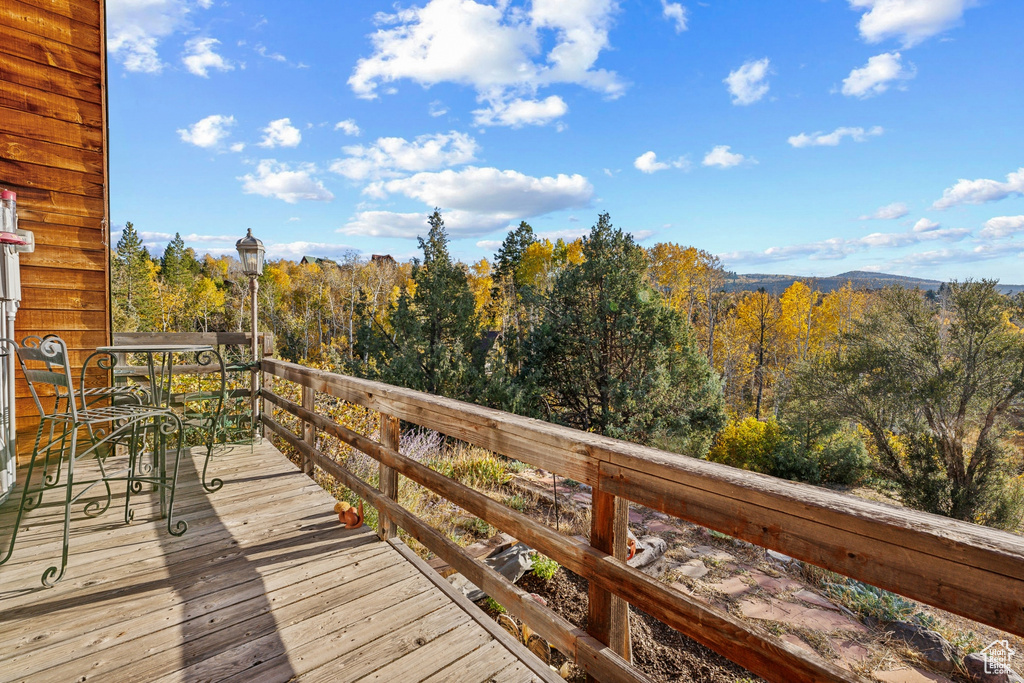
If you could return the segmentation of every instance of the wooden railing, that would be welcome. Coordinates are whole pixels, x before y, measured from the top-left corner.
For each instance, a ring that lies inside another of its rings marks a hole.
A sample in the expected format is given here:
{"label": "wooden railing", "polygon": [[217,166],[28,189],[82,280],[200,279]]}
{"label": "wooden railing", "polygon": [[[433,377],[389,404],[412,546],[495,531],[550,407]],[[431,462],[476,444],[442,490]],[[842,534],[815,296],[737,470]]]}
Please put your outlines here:
{"label": "wooden railing", "polygon": [[[304,436],[295,435],[264,410],[263,424],[302,454],[307,467],[318,466],[379,510],[382,536],[388,537],[398,525],[535,630],[595,679],[611,681],[647,680],[620,655],[628,655],[627,602],[769,681],[861,681],[853,674],[631,568],[624,562],[627,500],[773,550],[1024,637],[1024,537],[862,499],[542,422],[471,404],[267,358],[262,362],[264,372],[302,386],[302,406],[264,387],[263,400],[304,421]],[[593,486],[593,523],[590,543],[566,536],[398,453],[398,420],[413,423]],[[407,477],[548,556],[590,582],[589,632],[579,629],[540,604],[397,503],[397,473]],[[314,412],[315,391],[381,412],[381,442],[370,440]],[[379,461],[381,489],[373,488],[315,448],[311,430],[319,429]]]}

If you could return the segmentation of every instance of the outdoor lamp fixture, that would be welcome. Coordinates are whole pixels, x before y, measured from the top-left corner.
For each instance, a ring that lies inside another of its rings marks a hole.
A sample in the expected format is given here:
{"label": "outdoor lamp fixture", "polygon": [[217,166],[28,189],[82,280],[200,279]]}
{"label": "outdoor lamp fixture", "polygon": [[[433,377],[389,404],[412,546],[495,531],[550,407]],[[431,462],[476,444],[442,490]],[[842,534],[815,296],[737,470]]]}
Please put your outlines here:
{"label": "outdoor lamp fixture", "polygon": [[250,304],[251,308],[251,330],[253,370],[252,381],[252,426],[255,434],[258,413],[257,370],[260,359],[257,328],[257,301],[258,283],[257,278],[263,273],[265,247],[262,242],[253,236],[250,227],[246,236],[236,242],[236,246],[244,273],[249,279]]}

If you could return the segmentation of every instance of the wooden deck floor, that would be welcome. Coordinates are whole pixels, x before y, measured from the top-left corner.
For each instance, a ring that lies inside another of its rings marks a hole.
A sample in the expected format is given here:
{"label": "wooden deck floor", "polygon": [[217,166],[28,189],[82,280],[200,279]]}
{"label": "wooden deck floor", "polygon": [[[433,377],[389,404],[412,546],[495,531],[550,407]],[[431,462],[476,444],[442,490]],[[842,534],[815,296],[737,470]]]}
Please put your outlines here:
{"label": "wooden deck floor", "polygon": [[[267,442],[254,448],[236,447],[215,458],[215,472],[227,482],[222,490],[207,495],[196,480],[202,457],[183,457],[176,513],[190,525],[183,537],[171,537],[159,520],[152,519],[153,501],[140,505],[134,523],[125,526],[118,503],[98,519],[85,518],[80,504],[73,508],[71,554],[66,576],[54,589],[44,589],[39,576],[59,558],[60,507],[54,494],[24,522],[12,560],[0,567],[0,681],[352,681],[531,681],[551,678],[528,653],[497,629],[484,615],[438,587],[436,576],[402,544],[381,543],[369,527],[346,532],[337,522],[332,499]],[[5,549],[13,517],[11,500],[0,511],[0,538]]]}

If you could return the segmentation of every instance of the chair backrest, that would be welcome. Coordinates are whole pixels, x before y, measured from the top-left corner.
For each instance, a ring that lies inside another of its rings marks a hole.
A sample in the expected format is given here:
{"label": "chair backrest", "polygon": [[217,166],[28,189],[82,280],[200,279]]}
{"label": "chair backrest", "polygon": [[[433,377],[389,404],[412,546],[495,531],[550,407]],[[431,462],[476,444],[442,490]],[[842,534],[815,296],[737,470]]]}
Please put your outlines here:
{"label": "chair backrest", "polygon": [[[41,417],[48,417],[60,412],[61,399],[67,401],[67,409],[71,414],[72,418],[77,420],[77,408],[73,399],[74,393],[67,347],[64,341],[55,335],[49,335],[43,338],[35,336],[26,337],[17,349],[19,363]],[[52,385],[56,399],[52,412],[47,412],[41,400],[37,385]]]}

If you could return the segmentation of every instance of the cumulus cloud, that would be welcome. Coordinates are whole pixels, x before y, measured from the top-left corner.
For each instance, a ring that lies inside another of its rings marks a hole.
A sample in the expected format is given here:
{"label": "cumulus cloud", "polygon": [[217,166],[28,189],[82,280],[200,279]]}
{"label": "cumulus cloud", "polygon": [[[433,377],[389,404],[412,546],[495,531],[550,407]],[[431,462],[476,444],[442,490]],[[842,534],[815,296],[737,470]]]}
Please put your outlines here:
{"label": "cumulus cloud", "polygon": [[158,73],[163,70],[164,64],[158,55],[157,48],[161,40],[183,27],[189,10],[185,0],[109,0],[106,5],[108,40],[107,45],[109,54],[121,62],[126,70],[131,72]]}
{"label": "cumulus cloud", "polygon": [[243,184],[243,192],[247,194],[256,194],[266,197],[273,197],[292,204],[301,200],[318,201],[331,201],[334,197],[314,175],[318,170],[314,164],[299,164],[294,167],[271,159],[260,161],[254,174],[247,174],[239,178]]}
{"label": "cumulus cloud", "polygon": [[212,115],[206,117],[186,128],[177,130],[182,141],[203,148],[215,148],[230,135],[229,128],[235,124],[234,116]]}
{"label": "cumulus cloud", "polygon": [[722,259],[730,264],[760,264],[805,258],[809,260],[841,260],[852,254],[874,249],[894,249],[932,241],[958,242],[963,240],[971,234],[969,229],[933,229],[925,231],[910,231],[898,233],[873,233],[863,237],[850,239],[838,237],[814,242],[792,245],[773,247],[760,251],[737,251],[719,255]]}
{"label": "cumulus cloud", "polygon": [[238,142],[232,144],[229,148],[231,152],[240,153],[245,149],[246,144],[242,142]]}
{"label": "cumulus cloud", "polygon": [[[425,235],[429,228],[427,221],[429,211],[418,213],[403,213],[387,211],[366,211],[358,213],[355,217],[337,231],[349,235],[404,238],[410,239]],[[447,233],[453,237],[474,237],[510,227],[513,219],[504,214],[497,214],[452,210],[444,210],[443,216]]]}
{"label": "cumulus cloud", "polygon": [[350,118],[339,122],[335,125],[334,129],[343,131],[346,135],[353,136],[358,136],[361,134],[361,130],[354,120]]}
{"label": "cumulus cloud", "polygon": [[1024,231],[1024,215],[1018,215],[1016,216],[1007,216],[995,217],[986,221],[979,235],[984,238],[995,239],[1006,237]]}
{"label": "cumulus cloud", "polygon": [[1024,196],[1024,166],[1016,171],[1008,174],[1005,182],[988,179],[978,179],[974,180],[960,179],[951,187],[944,190],[942,198],[933,203],[933,209],[945,209],[962,204],[981,204],[1002,199],[1013,196]]}
{"label": "cumulus cloud", "polygon": [[909,213],[907,206],[901,202],[896,202],[881,207],[871,214],[859,216],[859,220],[888,220],[901,218]]}
{"label": "cumulus cloud", "polygon": [[679,3],[669,2],[666,0],[662,0],[663,13],[663,17],[670,21],[674,24],[676,32],[681,33],[687,30],[687,11],[685,7]]}
{"label": "cumulus cloud", "polygon": [[277,243],[271,242],[266,245],[266,255],[271,258],[286,258],[293,259],[308,254],[314,254],[321,257],[340,257],[358,254],[360,250],[349,245],[332,243],[303,241],[294,241],[292,242]]}
{"label": "cumulus cloud", "polygon": [[428,111],[429,115],[433,117],[438,117],[443,116],[448,113],[449,109],[439,100],[435,100],[431,102],[430,101]]}
{"label": "cumulus cloud", "polygon": [[185,53],[181,59],[190,73],[208,79],[210,69],[215,69],[221,71],[229,71],[235,69],[234,65],[218,54],[214,50],[220,41],[213,38],[194,38],[185,43]]}
{"label": "cumulus cloud", "polygon": [[941,227],[939,223],[926,218],[921,218],[913,225],[912,230],[915,233],[932,232],[937,230]]}
{"label": "cumulus cloud", "polygon": [[455,131],[419,136],[411,142],[399,137],[378,138],[372,145],[358,145],[348,146],[343,149],[350,156],[334,161],[329,169],[354,181],[394,177],[408,173],[440,169],[465,164],[474,160],[479,148],[475,140],[469,135]]}
{"label": "cumulus cloud", "polygon": [[[425,5],[376,15],[378,30],[370,36],[373,47],[372,55],[359,59],[347,83],[359,98],[376,98],[382,84],[408,79],[426,87],[446,81],[474,87],[478,100],[497,110],[519,98],[533,99],[538,88],[567,83],[581,85],[615,98],[623,93],[626,86],[616,73],[595,67],[598,57],[609,45],[608,33],[617,4],[616,0],[535,0],[526,8],[504,2],[492,4],[467,0],[429,0]],[[501,117],[495,116],[492,120],[503,126]]]}
{"label": "cumulus cloud", "polygon": [[770,85],[765,81],[770,72],[770,62],[767,57],[759,60],[751,60],[746,62],[737,69],[730,72],[723,82],[727,84],[734,105],[749,105],[762,99],[768,92]]}
{"label": "cumulus cloud", "polygon": [[568,106],[560,96],[553,95],[541,100],[517,98],[509,101],[492,101],[488,107],[473,111],[475,124],[482,126],[493,126],[498,125],[519,128],[525,125],[545,125],[567,114]]}
{"label": "cumulus cloud", "polygon": [[810,134],[802,133],[788,138],[788,143],[795,148],[801,148],[813,146],[838,146],[843,138],[847,137],[856,142],[865,142],[869,137],[883,135],[884,129],[880,126],[875,126],[869,129],[865,129],[861,127],[840,127],[829,133],[824,133],[820,131]]}
{"label": "cumulus cloud", "polygon": [[880,54],[869,58],[864,67],[853,69],[848,77],[844,79],[841,91],[844,95],[864,99],[882,94],[887,91],[892,83],[913,78],[916,74],[916,69],[911,65],[905,67],[902,63],[902,58],[900,52],[893,52]]}
{"label": "cumulus cloud", "polygon": [[476,246],[479,248],[491,251],[495,251],[501,247],[503,243],[501,240],[482,240],[476,242]]}
{"label": "cumulus cloud", "polygon": [[663,162],[657,160],[656,153],[652,151],[647,151],[635,159],[634,163],[634,167],[646,174],[650,174],[671,168],[688,169],[690,165],[687,157],[680,157],[673,161]]}
{"label": "cumulus cloud", "polygon": [[702,162],[703,166],[713,166],[721,168],[728,168],[733,167],[745,162],[756,163],[754,160],[747,157],[742,154],[730,152],[731,146],[725,145],[720,145],[715,147],[706,154]]}
{"label": "cumulus cloud", "polygon": [[291,125],[290,118],[283,118],[269,122],[267,127],[262,130],[264,137],[257,145],[268,148],[281,147],[295,147],[299,145],[301,141],[301,132],[295,127]]}
{"label": "cumulus cloud", "polygon": [[517,216],[531,217],[559,210],[586,206],[592,198],[593,188],[586,178],[578,174],[534,177],[512,170],[471,166],[458,171],[426,172],[382,183],[381,190],[386,194],[401,194],[418,200],[427,205],[466,211],[507,214],[509,218]]}
{"label": "cumulus cloud", "polygon": [[868,10],[862,15],[858,26],[862,37],[869,43],[876,43],[890,37],[895,37],[901,40],[904,47],[908,48],[959,23],[965,10],[977,3],[973,0],[849,0],[851,7],[860,10]]}

